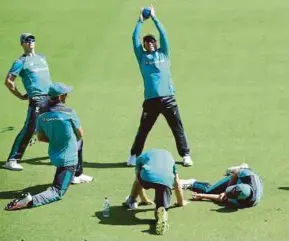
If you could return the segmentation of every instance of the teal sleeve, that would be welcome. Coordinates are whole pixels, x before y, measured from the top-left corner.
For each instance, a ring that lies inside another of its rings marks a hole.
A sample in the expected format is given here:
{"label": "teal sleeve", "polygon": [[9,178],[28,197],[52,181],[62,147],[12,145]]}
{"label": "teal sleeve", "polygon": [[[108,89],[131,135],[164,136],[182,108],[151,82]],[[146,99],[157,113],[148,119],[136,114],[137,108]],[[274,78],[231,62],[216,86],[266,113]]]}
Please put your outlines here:
{"label": "teal sleeve", "polygon": [[142,44],[140,38],[140,33],[142,25],[143,24],[141,20],[138,20],[134,30],[132,38],[134,51],[136,57],[138,61],[139,62],[140,62],[143,52]]}
{"label": "teal sleeve", "polygon": [[81,126],[80,121],[75,111],[73,111],[72,114],[72,118],[71,118],[73,126],[75,126],[73,127],[77,129],[81,127],[79,126]]}
{"label": "teal sleeve", "polygon": [[169,46],[167,34],[164,27],[160,21],[159,22],[158,18],[154,17],[155,18],[152,18],[155,25],[160,35],[160,45],[161,53],[162,51],[165,55],[169,55]]}
{"label": "teal sleeve", "polygon": [[23,62],[19,59],[15,61],[9,71],[9,75],[10,74],[17,76],[18,76],[21,71],[23,68]]}
{"label": "teal sleeve", "polygon": [[174,163],[173,169],[173,173],[176,175],[178,173],[176,167],[176,165]]}
{"label": "teal sleeve", "polygon": [[140,155],[136,160],[136,164],[135,169],[136,173],[139,173],[141,166],[141,162],[142,158]]}

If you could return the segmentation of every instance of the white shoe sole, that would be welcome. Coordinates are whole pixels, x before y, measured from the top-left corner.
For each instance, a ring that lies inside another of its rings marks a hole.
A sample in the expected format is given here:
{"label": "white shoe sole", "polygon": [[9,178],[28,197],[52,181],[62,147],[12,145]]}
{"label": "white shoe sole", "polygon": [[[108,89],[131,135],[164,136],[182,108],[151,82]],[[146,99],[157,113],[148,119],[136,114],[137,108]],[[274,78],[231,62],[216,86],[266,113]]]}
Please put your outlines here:
{"label": "white shoe sole", "polygon": [[183,162],[183,166],[187,166],[185,167],[192,166],[193,165],[193,161],[189,162]]}
{"label": "white shoe sole", "polygon": [[127,161],[126,165],[129,167],[135,167],[137,165],[134,163],[128,163]]}
{"label": "white shoe sole", "polygon": [[93,181],[94,179],[93,178],[90,180],[85,180],[87,181],[82,180],[74,181],[72,179],[71,184],[76,184],[85,183],[89,183]]}
{"label": "white shoe sole", "polygon": [[231,175],[229,174],[233,172],[237,169],[248,169],[249,167],[250,166],[246,163],[242,163],[241,165],[237,166],[233,166],[227,169],[225,173],[225,175]]}
{"label": "white shoe sole", "polygon": [[10,166],[6,166],[6,162],[4,165],[2,165],[3,168],[8,170],[17,171],[22,171],[23,170],[23,166],[22,168],[13,168]]}
{"label": "white shoe sole", "polygon": [[159,207],[157,211],[157,219],[156,230],[156,234],[161,235],[162,235],[167,231],[168,227],[166,215],[166,211],[164,207]]}

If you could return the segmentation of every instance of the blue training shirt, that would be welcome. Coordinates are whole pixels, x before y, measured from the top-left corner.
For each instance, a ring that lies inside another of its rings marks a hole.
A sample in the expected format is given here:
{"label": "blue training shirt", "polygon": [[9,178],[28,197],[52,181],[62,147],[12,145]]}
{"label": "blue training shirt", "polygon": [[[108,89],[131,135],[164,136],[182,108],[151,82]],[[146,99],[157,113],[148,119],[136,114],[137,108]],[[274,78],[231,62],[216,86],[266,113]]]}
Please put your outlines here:
{"label": "blue training shirt", "polygon": [[29,97],[34,97],[32,96],[47,94],[49,89],[52,84],[51,78],[48,65],[45,56],[38,54],[34,54],[36,55],[29,56],[24,55],[18,58],[13,64],[8,73],[16,76],[20,76],[25,89]]}
{"label": "blue training shirt", "polygon": [[152,149],[144,153],[139,156],[136,161],[136,172],[140,174],[141,179],[147,182],[161,184],[166,186],[172,189],[174,182],[175,176],[177,173],[174,159],[170,152],[160,149]]}
{"label": "blue training shirt", "polygon": [[49,141],[49,148],[48,153],[52,163],[54,165],[57,167],[68,166],[76,165],[78,160],[78,149],[77,144],[76,129],[80,128],[80,122],[78,117],[76,113],[73,109],[69,108],[62,104],[58,104],[51,108],[49,112],[44,113],[39,116],[37,123],[37,131],[42,132],[48,137]]}
{"label": "blue training shirt", "polygon": [[143,79],[144,85],[144,96],[146,100],[159,97],[168,96],[174,95],[175,90],[174,89],[170,71],[170,64],[168,40],[167,35],[163,26],[158,19],[154,16],[153,21],[160,35],[160,48],[155,51],[150,53],[144,50],[140,38],[140,34],[141,28],[143,24],[139,19],[134,30],[132,38],[133,42],[134,52],[138,62]]}

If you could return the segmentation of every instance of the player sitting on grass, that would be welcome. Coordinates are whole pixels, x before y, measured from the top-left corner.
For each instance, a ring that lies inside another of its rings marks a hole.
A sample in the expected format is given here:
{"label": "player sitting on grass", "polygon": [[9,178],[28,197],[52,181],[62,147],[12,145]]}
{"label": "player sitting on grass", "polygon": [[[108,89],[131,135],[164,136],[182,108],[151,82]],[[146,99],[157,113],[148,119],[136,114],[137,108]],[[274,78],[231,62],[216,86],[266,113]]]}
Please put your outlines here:
{"label": "player sitting on grass", "polygon": [[171,193],[171,189],[174,187],[177,200],[175,204],[178,206],[184,206],[188,203],[184,199],[182,190],[176,169],[175,162],[172,156],[168,151],[159,149],[152,149],[139,156],[136,160],[136,179],[133,184],[130,195],[127,198],[125,204],[130,209],[138,209],[137,197],[140,196],[141,202],[148,205],[154,203],[148,199],[145,193],[144,189],[155,189],[155,199],[154,201],[156,205],[155,213],[155,217],[157,221],[156,228],[156,233],[161,235],[166,231],[167,227],[168,214],[167,212],[170,205]]}
{"label": "player sitting on grass", "polygon": [[239,166],[229,168],[226,173],[227,176],[212,186],[208,183],[203,182],[199,182],[194,179],[184,180],[180,180],[183,189],[188,189],[193,191],[193,200],[210,200],[222,204],[226,206],[237,208],[246,208],[251,207],[257,205],[260,201],[262,197],[263,193],[263,184],[261,178],[254,172],[250,169],[248,169],[248,165],[245,163]]}
{"label": "player sitting on grass", "polygon": [[77,172],[81,174],[78,178],[83,180],[81,182],[89,182],[94,178],[82,174],[82,165],[78,161],[79,152],[78,151],[78,144],[77,140],[81,140],[83,135],[83,131],[76,113],[73,109],[69,108],[64,105],[68,93],[72,91],[72,87],[60,83],[56,83],[50,87],[48,93],[50,101],[50,107],[49,111],[40,115],[37,122],[37,136],[39,141],[45,142],[49,143],[49,156],[53,165],[57,167],[52,186],[45,191],[33,196],[29,193],[22,194],[20,199],[15,199],[7,205],[5,209],[9,211],[29,207],[35,207],[51,203],[60,200],[66,192],[71,182],[75,183],[81,183],[76,180],[73,182],[75,173]]}

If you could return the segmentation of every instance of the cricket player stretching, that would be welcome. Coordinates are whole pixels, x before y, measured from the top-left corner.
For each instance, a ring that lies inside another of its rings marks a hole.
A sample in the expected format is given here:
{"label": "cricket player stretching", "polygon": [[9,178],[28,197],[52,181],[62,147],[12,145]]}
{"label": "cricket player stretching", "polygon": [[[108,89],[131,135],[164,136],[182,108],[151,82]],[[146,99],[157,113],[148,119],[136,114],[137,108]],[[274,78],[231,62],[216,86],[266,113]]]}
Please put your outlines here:
{"label": "cricket player stretching", "polygon": [[157,119],[159,114],[163,114],[174,136],[179,155],[183,158],[182,161],[184,166],[190,166],[193,164],[183,126],[174,94],[174,89],[170,71],[170,59],[168,41],[167,35],[163,26],[157,18],[153,7],[151,4],[151,18],[157,29],[160,35],[160,48],[158,48],[156,38],[151,33],[143,37],[143,47],[140,38],[140,33],[144,20],[142,14],[137,22],[132,38],[135,55],[137,59],[143,79],[144,85],[144,94],[145,100],[143,103],[143,109],[140,121],[140,125],[130,152],[130,156],[127,162],[127,166],[135,166],[136,159],[142,152],[147,136]]}
{"label": "cricket player stretching", "polygon": [[79,156],[83,153],[78,151],[79,149],[77,140],[81,140],[83,135],[83,131],[76,113],[73,109],[66,107],[64,104],[68,93],[71,92],[72,88],[61,83],[56,83],[50,87],[48,94],[50,98],[51,104],[49,111],[40,115],[37,122],[37,136],[39,141],[45,142],[49,142],[49,156],[52,163],[57,168],[52,186],[43,192],[33,196],[29,193],[22,194],[21,198],[14,200],[7,205],[5,209],[9,211],[29,207],[35,207],[47,204],[61,199],[69,187],[70,183],[90,182],[94,178],[84,175],[82,172],[82,160],[79,162]]}
{"label": "cricket player stretching", "polygon": [[254,172],[250,169],[248,169],[248,165],[246,163],[246,168],[243,168],[243,166],[237,166],[230,169],[231,173],[226,173],[229,175],[213,185],[208,184],[210,183],[199,182],[194,179],[186,180],[180,180],[184,189],[188,189],[193,191],[193,200],[200,200],[205,199],[215,201],[230,207],[239,208],[246,208],[251,207],[257,205],[260,201],[262,197],[263,193],[263,183],[260,177]]}
{"label": "cricket player stretching", "polygon": [[188,203],[183,197],[182,187],[177,173],[174,159],[168,151],[160,149],[152,149],[140,155],[136,160],[136,178],[131,190],[130,194],[126,200],[125,205],[131,209],[138,209],[137,198],[139,195],[142,203],[148,205],[154,203],[148,199],[145,193],[144,189],[155,189],[155,197],[154,201],[156,205],[155,216],[157,222],[156,227],[156,233],[161,235],[167,230],[168,210],[170,206],[171,193],[172,193],[171,189],[174,187],[176,198],[177,200],[175,204],[178,206],[184,206]]}
{"label": "cricket player stretching", "polygon": [[[22,170],[23,168],[18,162],[20,161],[24,153],[29,142],[35,131],[37,116],[41,113],[47,110],[48,104],[47,94],[49,88],[52,83],[48,65],[45,56],[35,53],[35,36],[29,33],[23,33],[20,37],[20,43],[25,53],[14,62],[6,77],[5,84],[11,93],[21,100],[28,100],[29,103],[26,120],[24,126],[16,138],[9,155],[7,161],[3,166],[4,168],[12,170]],[[22,95],[17,88],[15,81],[17,76],[20,76],[25,89],[27,93]]]}

